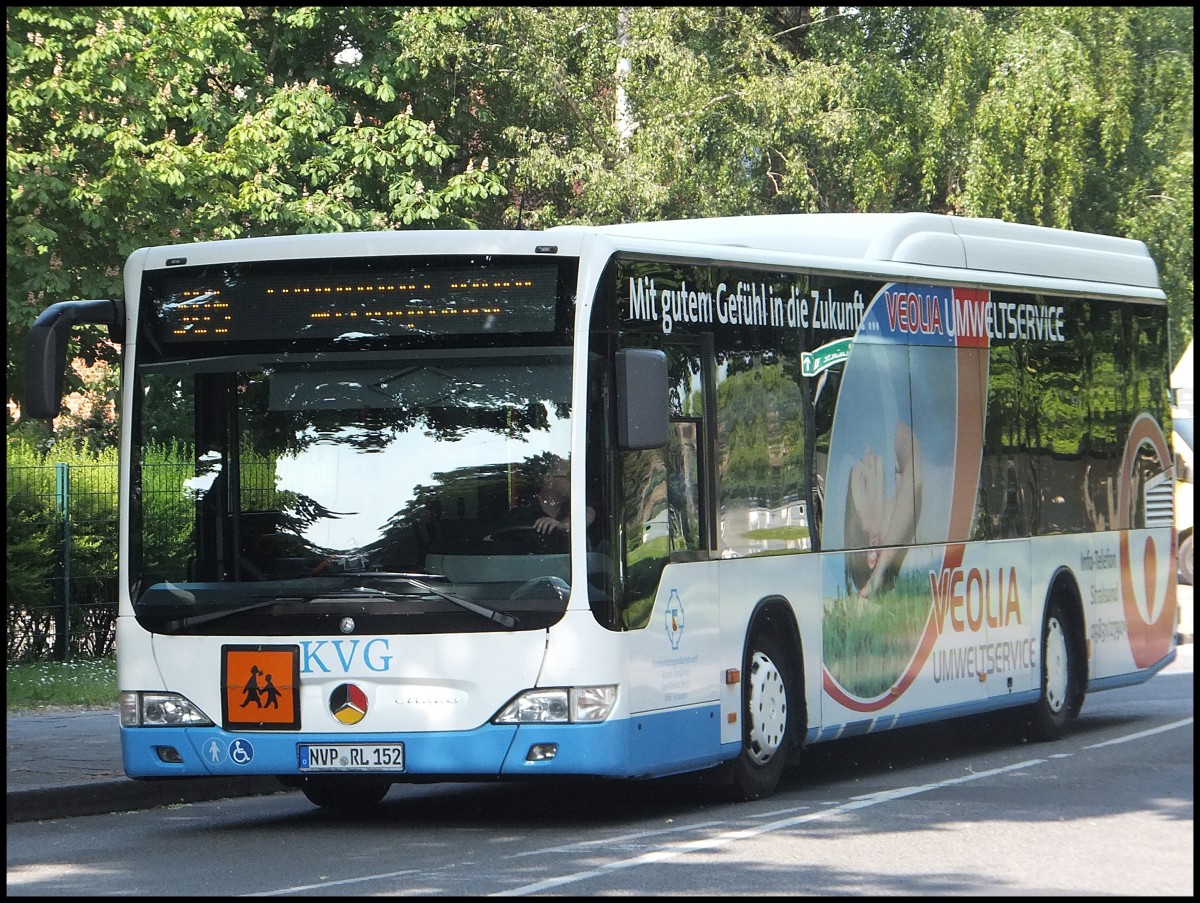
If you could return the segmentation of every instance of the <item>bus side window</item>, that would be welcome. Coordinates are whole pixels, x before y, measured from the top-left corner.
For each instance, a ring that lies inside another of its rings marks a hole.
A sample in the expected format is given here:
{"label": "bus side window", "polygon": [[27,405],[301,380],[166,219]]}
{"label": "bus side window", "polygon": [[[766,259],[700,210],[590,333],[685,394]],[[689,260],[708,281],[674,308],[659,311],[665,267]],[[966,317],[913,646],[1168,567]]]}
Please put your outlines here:
{"label": "bus side window", "polygon": [[668,445],[664,448],[627,452],[624,456],[624,481],[625,593],[626,609],[623,620],[626,627],[642,627],[649,617],[662,570],[669,560],[688,560],[701,550],[698,422],[690,420],[670,422]]}
{"label": "bus side window", "polygon": [[677,557],[686,558],[691,556],[678,556],[674,553],[694,552],[702,548],[702,536],[700,516],[700,451],[699,422],[693,419],[670,422],[670,438],[668,448],[667,518],[669,549],[673,559]]}
{"label": "bus side window", "polygon": [[623,484],[623,538],[624,576],[622,621],[626,628],[641,628],[649,621],[656,587],[670,552],[669,525],[667,448],[625,452],[622,456]]}
{"label": "bus side window", "polygon": [[808,527],[810,495],[806,431],[811,422],[808,413],[813,403],[800,383],[800,363],[793,354],[758,345],[731,343],[720,351],[722,363],[716,382],[716,443],[712,465],[717,471],[717,528],[721,558],[740,558],[754,555],[802,552],[812,547]]}

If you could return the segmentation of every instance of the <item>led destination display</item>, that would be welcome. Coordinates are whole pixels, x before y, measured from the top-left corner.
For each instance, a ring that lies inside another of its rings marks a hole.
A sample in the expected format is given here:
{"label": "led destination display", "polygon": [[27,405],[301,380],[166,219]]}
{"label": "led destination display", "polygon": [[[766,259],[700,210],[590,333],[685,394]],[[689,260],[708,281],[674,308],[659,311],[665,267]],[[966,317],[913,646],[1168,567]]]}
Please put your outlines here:
{"label": "led destination display", "polygon": [[527,334],[554,330],[559,267],[552,263],[472,261],[416,266],[412,264],[359,259],[352,261],[299,263],[294,266],[247,264],[147,274],[144,302],[153,320],[156,339],[164,344],[244,342],[277,339],[348,339],[404,335],[435,336],[482,333]]}

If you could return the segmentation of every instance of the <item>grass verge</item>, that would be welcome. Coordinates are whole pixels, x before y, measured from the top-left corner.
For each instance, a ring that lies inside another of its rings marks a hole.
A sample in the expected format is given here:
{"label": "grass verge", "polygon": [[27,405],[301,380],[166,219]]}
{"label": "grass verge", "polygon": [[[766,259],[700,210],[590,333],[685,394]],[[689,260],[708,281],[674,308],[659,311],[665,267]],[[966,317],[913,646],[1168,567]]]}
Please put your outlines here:
{"label": "grass verge", "polygon": [[6,665],[7,712],[36,710],[49,707],[92,707],[115,708],[118,701],[115,659],[109,658],[62,662],[38,662]]}

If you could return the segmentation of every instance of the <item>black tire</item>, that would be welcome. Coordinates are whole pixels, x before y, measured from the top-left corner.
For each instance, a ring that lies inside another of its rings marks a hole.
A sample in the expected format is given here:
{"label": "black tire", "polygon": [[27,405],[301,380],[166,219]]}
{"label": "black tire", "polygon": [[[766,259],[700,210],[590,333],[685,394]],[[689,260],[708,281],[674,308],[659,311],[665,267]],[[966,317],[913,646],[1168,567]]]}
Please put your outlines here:
{"label": "black tire", "polygon": [[391,782],[374,778],[344,777],[320,777],[306,777],[300,785],[302,791],[311,803],[320,807],[340,811],[361,810],[369,808],[379,803],[390,789]]}
{"label": "black tire", "polygon": [[742,748],[737,758],[721,766],[722,785],[728,798],[737,801],[748,801],[768,797],[775,792],[788,759],[801,706],[792,704],[793,697],[798,691],[793,672],[793,662],[775,636],[767,631],[757,631],[747,646],[743,668],[742,697]]}
{"label": "black tire", "polygon": [[1187,585],[1193,585],[1194,570],[1193,557],[1193,535],[1189,534],[1180,544],[1178,550],[1178,581]]}
{"label": "black tire", "polygon": [[1039,699],[1028,711],[1028,726],[1031,737],[1036,740],[1051,741],[1061,738],[1069,721],[1078,714],[1083,704],[1084,692],[1083,663],[1078,655],[1074,624],[1066,614],[1065,607],[1056,599],[1052,599],[1048,606],[1042,630],[1041,657],[1041,689]]}

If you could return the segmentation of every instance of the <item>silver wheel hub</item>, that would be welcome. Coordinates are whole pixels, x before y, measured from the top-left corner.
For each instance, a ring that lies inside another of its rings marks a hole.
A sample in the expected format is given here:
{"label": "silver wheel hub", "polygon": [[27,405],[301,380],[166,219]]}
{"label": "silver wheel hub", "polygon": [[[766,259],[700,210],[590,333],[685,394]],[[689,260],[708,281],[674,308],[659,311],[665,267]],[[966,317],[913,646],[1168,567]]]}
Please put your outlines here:
{"label": "silver wheel hub", "polygon": [[1066,636],[1061,624],[1057,618],[1051,617],[1047,625],[1044,669],[1045,673],[1045,696],[1047,705],[1051,712],[1056,714],[1062,711],[1066,703],[1069,680],[1069,668]]}
{"label": "silver wheel hub", "polygon": [[749,756],[755,764],[763,765],[770,761],[783,742],[787,721],[787,692],[779,669],[767,655],[755,650],[751,659],[748,712],[749,730]]}

